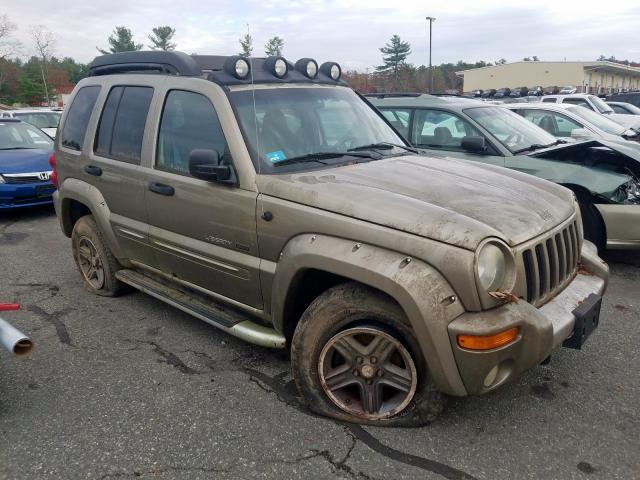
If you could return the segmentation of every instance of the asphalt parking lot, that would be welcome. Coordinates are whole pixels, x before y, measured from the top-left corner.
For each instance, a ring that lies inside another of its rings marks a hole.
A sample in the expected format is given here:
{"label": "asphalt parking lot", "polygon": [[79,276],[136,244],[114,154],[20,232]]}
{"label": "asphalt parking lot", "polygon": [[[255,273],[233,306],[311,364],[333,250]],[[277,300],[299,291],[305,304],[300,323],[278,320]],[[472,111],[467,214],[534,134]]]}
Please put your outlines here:
{"label": "asphalt parking lot", "polygon": [[84,290],[72,259],[69,240],[61,234],[52,209],[0,214],[0,301],[22,303],[23,311],[3,313],[3,317],[31,336],[37,347],[30,359],[17,360],[0,351],[0,479],[80,478],[103,479],[132,478],[193,479],[203,478],[492,479],[623,479],[640,478],[640,348],[640,254],[623,251],[607,256],[613,274],[602,309],[601,324],[582,351],[563,350],[553,356],[551,363],[532,370],[518,381],[486,396],[451,400],[444,415],[430,426],[410,429],[363,428],[316,417],[300,406],[289,374],[287,354],[246,344],[140,292],[113,299],[93,296]]}

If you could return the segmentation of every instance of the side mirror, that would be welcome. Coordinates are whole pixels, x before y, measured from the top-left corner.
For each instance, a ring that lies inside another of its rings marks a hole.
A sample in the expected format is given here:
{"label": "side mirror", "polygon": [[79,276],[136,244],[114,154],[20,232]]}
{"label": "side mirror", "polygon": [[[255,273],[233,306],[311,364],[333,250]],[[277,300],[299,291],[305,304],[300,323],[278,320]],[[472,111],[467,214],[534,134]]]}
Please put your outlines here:
{"label": "side mirror", "polygon": [[206,149],[195,149],[190,152],[189,159],[189,171],[190,175],[196,178],[208,181],[229,184],[237,185],[237,180],[232,166],[220,164],[221,157],[218,151]]}
{"label": "side mirror", "polygon": [[585,128],[576,128],[571,131],[571,138],[580,139],[588,139],[593,137],[593,136],[589,130]]}
{"label": "side mirror", "polygon": [[466,151],[474,153],[485,153],[487,149],[485,138],[481,136],[474,136],[468,135],[463,137],[461,141],[461,148]]}

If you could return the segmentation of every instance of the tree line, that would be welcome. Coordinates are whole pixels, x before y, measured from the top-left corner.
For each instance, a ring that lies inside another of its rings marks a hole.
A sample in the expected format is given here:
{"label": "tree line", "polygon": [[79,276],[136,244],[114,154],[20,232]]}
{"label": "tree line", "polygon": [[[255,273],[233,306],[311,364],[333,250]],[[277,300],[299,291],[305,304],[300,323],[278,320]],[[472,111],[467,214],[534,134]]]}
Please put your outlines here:
{"label": "tree line", "polygon": [[[0,15],[0,103],[34,105],[47,104],[52,105],[56,94],[74,85],[88,74],[88,65],[80,63],[69,57],[58,58],[55,54],[55,36],[43,26],[32,26],[29,30],[31,45],[25,47],[12,37],[18,27],[5,15]],[[353,88],[364,93],[411,91],[416,92],[430,92],[430,77],[433,76],[433,92],[451,93],[462,90],[462,79],[456,75],[457,71],[508,63],[504,57],[489,63],[483,60],[471,63],[460,60],[456,63],[444,63],[430,68],[424,65],[415,66],[407,61],[411,51],[410,43],[402,40],[398,35],[393,35],[387,43],[379,49],[382,61],[380,65],[366,72],[348,71],[344,73],[344,78]],[[97,51],[102,54],[142,50],[145,46],[134,41],[132,32],[127,26],[116,26],[107,39],[107,47],[96,46]],[[177,30],[170,25],[156,26],[147,36],[149,50],[174,51],[177,45],[173,40]],[[283,55],[285,40],[275,35],[264,44],[265,56]],[[255,50],[253,36],[248,32],[239,38],[239,55],[252,56]],[[639,67],[638,63],[601,55],[598,59]],[[538,56],[524,57],[522,61],[539,61]],[[27,49],[30,53],[26,61],[19,57]]]}

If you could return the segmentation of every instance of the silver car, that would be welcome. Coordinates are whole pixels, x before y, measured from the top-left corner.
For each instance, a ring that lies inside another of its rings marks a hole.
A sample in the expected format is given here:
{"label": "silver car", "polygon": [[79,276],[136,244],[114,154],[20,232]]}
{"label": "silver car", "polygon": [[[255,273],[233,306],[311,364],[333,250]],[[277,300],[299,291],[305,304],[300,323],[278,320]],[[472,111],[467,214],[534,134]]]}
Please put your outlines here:
{"label": "silver car", "polygon": [[593,111],[607,116],[612,120],[628,128],[640,131],[640,117],[633,115],[616,113],[605,101],[595,95],[585,94],[576,94],[566,95],[549,95],[542,98],[541,103],[552,103],[576,105],[585,107]]}
{"label": "silver car", "polygon": [[640,137],[638,133],[615,122],[607,116],[601,115],[586,108],[569,104],[538,103],[510,104],[504,106],[526,118],[556,137],[561,138],[569,137],[578,140],[595,139],[602,139],[616,142],[621,141],[637,141]]}

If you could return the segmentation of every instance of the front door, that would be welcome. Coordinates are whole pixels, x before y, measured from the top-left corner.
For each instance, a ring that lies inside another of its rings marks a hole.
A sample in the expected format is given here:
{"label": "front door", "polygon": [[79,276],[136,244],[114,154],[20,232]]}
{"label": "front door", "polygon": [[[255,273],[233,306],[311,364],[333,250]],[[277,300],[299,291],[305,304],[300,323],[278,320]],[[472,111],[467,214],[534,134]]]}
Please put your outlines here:
{"label": "front door", "polygon": [[155,253],[156,267],[166,273],[214,293],[256,308],[262,308],[262,299],[259,284],[259,260],[256,229],[256,192],[195,178],[190,175],[188,165],[190,153],[196,148],[216,152],[222,164],[233,164],[222,128],[214,107],[206,92],[174,89],[166,92],[157,138],[154,167],[149,176],[145,198],[148,212],[150,241]]}

